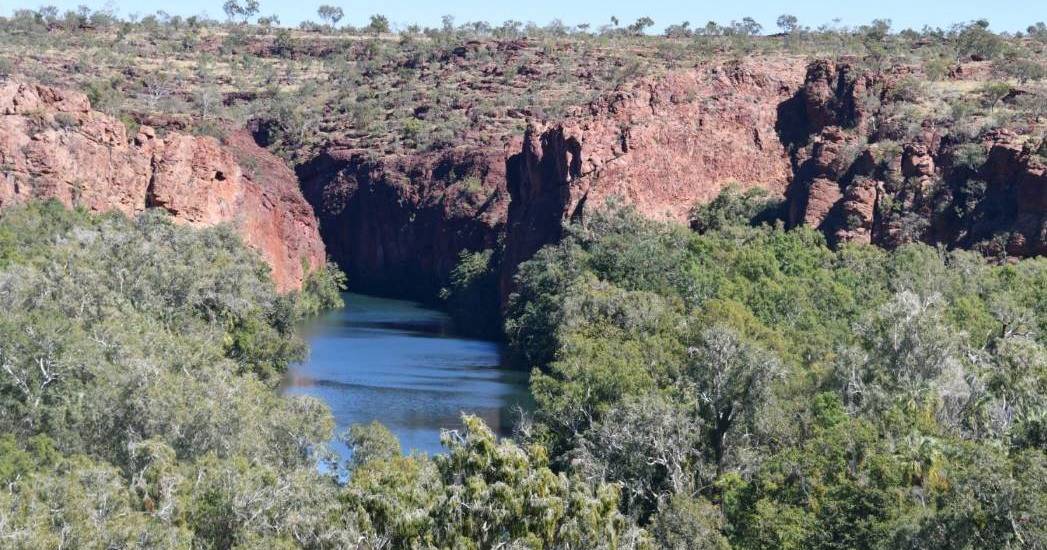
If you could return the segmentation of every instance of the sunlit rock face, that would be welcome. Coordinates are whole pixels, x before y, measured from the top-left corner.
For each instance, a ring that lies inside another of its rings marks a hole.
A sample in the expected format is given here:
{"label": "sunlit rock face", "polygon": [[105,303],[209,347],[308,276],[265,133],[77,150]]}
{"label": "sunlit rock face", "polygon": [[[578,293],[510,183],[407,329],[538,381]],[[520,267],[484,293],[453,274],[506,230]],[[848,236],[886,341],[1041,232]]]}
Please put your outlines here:
{"label": "sunlit rock face", "polygon": [[163,135],[144,125],[132,136],[122,122],[92,109],[86,97],[81,93],[16,81],[6,81],[0,87],[0,208],[32,199],[56,199],[71,207],[76,206],[95,211],[117,210],[131,216],[153,207],[167,210],[175,222],[198,226],[231,223],[248,245],[257,250],[270,267],[279,291],[299,289],[306,271],[321,266],[326,259],[315,216],[301,194],[295,175],[283,162],[255,144],[247,133],[232,131],[224,141],[170,132]]}

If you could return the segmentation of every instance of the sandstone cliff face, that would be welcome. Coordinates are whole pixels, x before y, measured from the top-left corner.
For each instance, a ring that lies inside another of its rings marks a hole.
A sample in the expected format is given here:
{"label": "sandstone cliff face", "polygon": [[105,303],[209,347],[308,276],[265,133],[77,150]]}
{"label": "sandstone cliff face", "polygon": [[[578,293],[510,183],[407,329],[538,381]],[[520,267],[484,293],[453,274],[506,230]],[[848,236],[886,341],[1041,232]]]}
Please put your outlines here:
{"label": "sandstone cliff face", "polygon": [[316,209],[329,250],[358,289],[418,297],[433,297],[457,262],[459,251],[494,247],[505,233],[503,293],[507,292],[515,266],[543,245],[559,239],[562,223],[615,197],[635,205],[642,212],[656,218],[684,221],[694,204],[713,199],[727,183],[762,187],[780,195],[787,188],[792,174],[791,158],[779,134],[779,105],[793,97],[803,82],[804,63],[793,59],[708,65],[629,83],[611,95],[575,111],[558,124],[531,126],[522,138],[505,144],[476,139],[463,140],[470,144],[427,153],[383,154],[336,142],[297,170],[306,197]]}
{"label": "sandstone cliff face", "polygon": [[1042,156],[1033,154],[1027,142],[1010,132],[998,132],[989,143],[987,161],[979,173],[987,183],[986,196],[1000,205],[999,218],[988,220],[988,227],[970,233],[973,238],[1005,228],[1008,234],[1004,251],[1011,256],[1026,256],[1047,255],[1047,164]]}
{"label": "sandstone cliff face", "polygon": [[[893,246],[916,239],[956,246],[973,246],[1006,233],[1006,253],[1023,255],[1043,253],[1042,164],[1016,136],[1000,134],[982,143],[990,161],[972,171],[958,166],[945,131],[928,122],[919,133],[904,138],[890,134],[878,117],[894,86],[913,70],[905,66],[874,74],[848,64],[780,58],[703,66],[635,81],[552,124],[531,124],[523,137],[503,145],[472,137],[456,148],[409,154],[380,153],[336,142],[298,170],[306,196],[321,217],[321,230],[332,253],[360,289],[429,298],[444,284],[461,251],[505,245],[500,283],[503,298],[510,292],[516,266],[544,245],[560,239],[564,221],[578,219],[615,196],[653,218],[685,221],[691,207],[715,197],[727,183],[760,187],[785,197],[788,224],[819,227],[832,244],[853,241]],[[988,185],[971,212],[958,214],[957,203],[971,200],[962,188],[973,177]]]}
{"label": "sandstone cliff face", "polygon": [[83,94],[9,80],[0,87],[0,208],[32,199],[54,198],[69,206],[81,206],[96,211],[117,210],[131,216],[153,207],[169,211],[174,221],[200,227],[230,222],[248,245],[256,249],[270,266],[279,291],[298,289],[304,276],[303,261],[309,270],[320,266],[326,258],[314,215],[298,190],[295,176],[282,162],[257,146],[246,133],[233,133],[224,145],[212,138],[171,133],[161,137],[148,126],[141,127],[135,136],[128,136],[124,124],[92,109]]}
{"label": "sandstone cliff face", "polygon": [[[1032,151],[1038,148],[1030,128],[1024,136],[1011,131],[994,131],[973,143],[964,141],[930,119],[921,121],[918,133],[896,135],[889,126],[868,124],[890,101],[892,90],[904,76],[904,70],[875,74],[859,71],[848,65],[821,61],[810,64],[803,87],[785,108],[791,112],[793,133],[788,134],[795,178],[786,193],[789,225],[809,225],[823,230],[831,243],[859,242],[891,247],[918,240],[952,247],[975,248],[994,255],[1029,256],[1047,253],[1047,212],[1044,201],[1047,188],[1043,159]],[[970,166],[971,150],[984,152],[985,162]],[[961,161],[957,156],[965,149],[969,160]]]}
{"label": "sandstone cliff face", "polygon": [[371,157],[371,152],[333,143],[318,157],[298,168],[304,194],[316,210],[329,252],[347,274],[354,288],[362,291],[426,299],[434,298],[456,264],[461,251],[494,248],[503,229],[508,196],[505,190],[505,166],[503,149],[493,147],[462,147],[426,154],[392,155],[380,158]]}
{"label": "sandstone cliff face", "polygon": [[511,195],[506,239],[505,268],[501,283],[503,295],[509,291],[515,266],[532,255],[538,248],[559,238],[563,221],[582,216],[585,208],[597,208],[613,197],[633,205],[649,217],[685,222],[693,205],[714,199],[725,186],[733,182],[743,188],[758,186],[777,194],[785,193],[793,174],[791,160],[779,127],[781,105],[793,98],[803,81],[804,65],[796,60],[782,59],[773,61],[745,62],[696,68],[636,82],[574,114],[555,126],[529,128],[518,151],[507,160],[508,189]]}
{"label": "sandstone cliff face", "polygon": [[882,189],[881,183],[855,173],[868,171],[875,163],[870,153],[863,149],[863,141],[870,114],[866,108],[869,95],[878,93],[872,80],[849,66],[820,61],[808,65],[803,86],[792,100],[782,106],[790,122],[786,135],[792,152],[794,180],[786,194],[788,205],[787,221],[792,225],[807,225],[821,229],[832,242],[847,240],[870,242],[877,198]]}
{"label": "sandstone cliff face", "polygon": [[[1023,135],[999,130],[974,144],[962,142],[932,119],[919,121],[915,133],[885,124],[885,111],[914,68],[901,66],[876,74],[848,64],[817,61],[806,66],[787,60],[701,68],[638,82],[553,126],[529,128],[518,149],[507,161],[508,190],[511,195],[501,287],[503,298],[510,292],[514,268],[545,244],[559,240],[563,222],[582,217],[586,208],[597,207],[611,197],[619,197],[650,217],[683,221],[692,205],[712,199],[728,181],[784,194],[787,223],[820,228],[831,243],[859,242],[891,247],[916,240],[1021,257],[1047,253],[1047,178],[1042,153],[1047,145],[1036,144],[1032,128]],[[982,149],[987,159],[977,167],[956,160],[958,149]]]}

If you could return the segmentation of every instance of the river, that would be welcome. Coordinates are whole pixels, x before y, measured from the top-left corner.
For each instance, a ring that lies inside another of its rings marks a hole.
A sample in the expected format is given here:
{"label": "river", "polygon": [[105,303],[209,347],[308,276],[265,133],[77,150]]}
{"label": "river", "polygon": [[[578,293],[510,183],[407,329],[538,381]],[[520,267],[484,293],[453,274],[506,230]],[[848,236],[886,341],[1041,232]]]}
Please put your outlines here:
{"label": "river", "polygon": [[[480,416],[499,434],[508,435],[516,418],[515,406],[528,407],[527,373],[503,367],[501,347],[495,342],[467,338],[456,333],[452,321],[443,313],[412,302],[345,293],[345,309],[329,312],[309,323],[304,330],[311,351],[307,360],[289,368],[285,392],[319,397],[331,407],[339,434],[352,424],[379,421],[397,435],[405,452],[416,450],[431,454],[441,452],[440,430],[459,428],[462,411]],[[334,442],[335,449],[344,457],[349,452],[341,442]]]}

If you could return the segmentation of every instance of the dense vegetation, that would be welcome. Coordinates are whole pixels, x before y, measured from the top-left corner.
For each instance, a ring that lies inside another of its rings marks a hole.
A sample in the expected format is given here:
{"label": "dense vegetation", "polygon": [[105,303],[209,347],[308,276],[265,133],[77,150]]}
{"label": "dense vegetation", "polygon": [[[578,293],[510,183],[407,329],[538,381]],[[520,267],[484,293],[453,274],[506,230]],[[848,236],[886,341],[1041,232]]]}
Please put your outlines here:
{"label": "dense vegetation", "polygon": [[1047,263],[1043,258],[996,266],[974,253],[908,245],[891,252],[868,246],[849,246],[833,252],[814,230],[748,224],[773,206],[750,194],[726,196],[694,211],[694,225],[702,231],[648,221],[628,209],[614,209],[571,228],[567,239],[520,266],[518,292],[511,300],[506,328],[512,350],[533,366],[532,390],[538,406],[525,437],[550,449],[553,466],[622,487],[622,508],[666,548],[1040,548],[1047,544],[1047,459],[1044,435],[1047,376]]}
{"label": "dense vegetation", "polygon": [[273,389],[288,362],[303,356],[305,346],[293,332],[303,306],[329,307],[341,298],[316,274],[310,288],[329,290],[302,298],[276,295],[265,264],[226,228],[197,231],[175,226],[158,214],[148,213],[132,221],[116,215],[93,216],[48,203],[6,209],[0,216],[0,382],[0,445],[4,450],[0,464],[0,537],[7,548],[100,547],[179,547],[194,539],[224,547],[224,541],[267,537],[273,526],[294,521],[302,539],[317,538],[332,528],[320,526],[326,509],[309,504],[325,496],[307,448],[329,436],[333,422],[322,403],[306,399],[282,399]]}
{"label": "dense vegetation", "polygon": [[[70,211],[51,203],[6,208],[0,215],[0,544],[4,548],[996,548],[1047,548],[1047,259],[996,263],[974,253],[901,243],[894,251],[851,245],[834,250],[812,229],[783,230],[774,205],[758,195],[729,193],[694,211],[690,227],[654,222],[616,205],[566,229],[566,238],[522,265],[505,312],[497,309],[499,250],[464,252],[443,293],[449,310],[491,336],[503,321],[510,353],[532,372],[535,407],[513,440],[499,440],[475,417],[445,436],[445,455],[404,457],[396,438],[380,425],[355,426],[345,435],[353,459],[340,465],[325,445],[334,436],[331,414],[319,401],[278,394],[283,371],[306,352],[295,331],[300,319],[339,304],[337,269],[314,272],[299,295],[277,295],[264,264],[226,228],[189,230],[150,212],[135,219]],[[260,141],[298,164],[335,140],[376,156],[493,143],[519,133],[527,120],[552,119],[634,78],[701,63],[761,55],[844,57],[863,68],[906,75],[874,111],[877,131],[869,148],[884,166],[894,166],[903,144],[930,121],[958,139],[950,154],[970,170],[957,176],[959,218],[974,220],[986,184],[973,176],[986,161],[981,139],[996,128],[1033,127],[1047,116],[1047,28],[1041,23],[1017,34],[993,34],[984,20],[938,29],[892,31],[886,20],[859,27],[807,27],[784,15],[774,36],[753,21],[669,26],[661,37],[646,35],[653,21],[589,26],[468,23],[390,33],[389,21],[376,14],[365,28],[336,27],[345,14],[331,5],[319,12],[326,23],[283,29],[254,2],[230,1],[225,22],[158,14],[124,21],[104,11],[19,10],[0,21],[0,74],[83,89],[96,108],[136,124],[219,134],[229,125],[250,125]],[[976,77],[951,79],[949,73],[973,68]],[[900,203],[887,216],[909,213]]]}
{"label": "dense vegetation", "polygon": [[[549,470],[544,448],[497,441],[479,420],[467,418],[464,432],[447,434],[447,455],[436,458],[401,456],[398,444],[383,427],[357,427],[348,436],[355,451],[352,465],[334,463],[324,444],[332,437],[333,421],[325,404],[307,397],[282,398],[276,390],[287,364],[305,351],[293,329],[303,315],[338,304],[339,277],[330,271],[314,273],[300,296],[277,296],[264,263],[226,228],[195,230],[176,226],[154,212],[129,220],[118,215],[95,216],[47,203],[6,209],[0,215],[0,374],[0,538],[3,548],[368,548],[428,546],[459,548],[513,538],[537,546],[573,541],[572,547],[590,547],[641,535],[618,510],[618,489]],[[346,467],[352,469],[352,482],[340,485]],[[317,467],[318,460],[329,464],[323,475]]]}
{"label": "dense vegetation", "polygon": [[[0,539],[10,548],[254,547],[467,548],[1039,548],[1047,544],[1047,475],[1044,396],[1047,389],[1047,261],[1041,258],[994,266],[978,254],[911,245],[889,252],[863,245],[832,251],[816,231],[750,224],[775,207],[752,194],[728,195],[694,211],[694,229],[646,220],[624,207],[597,213],[522,266],[505,325],[512,351],[535,368],[531,386],[538,406],[515,440],[497,440],[478,418],[466,417],[464,430],[445,433],[446,455],[404,457],[394,436],[379,425],[355,426],[344,436],[354,452],[349,464],[338,464],[326,447],[334,424],[325,405],[305,397],[281,397],[276,390],[282,369],[303,352],[293,327],[304,314],[337,304],[338,278],[322,271],[299,296],[276,296],[263,263],[225,228],[192,231],[150,212],[136,219],[68,211],[53,202],[8,209],[0,222],[0,450]],[[466,257],[459,279],[474,282],[490,257]]]}

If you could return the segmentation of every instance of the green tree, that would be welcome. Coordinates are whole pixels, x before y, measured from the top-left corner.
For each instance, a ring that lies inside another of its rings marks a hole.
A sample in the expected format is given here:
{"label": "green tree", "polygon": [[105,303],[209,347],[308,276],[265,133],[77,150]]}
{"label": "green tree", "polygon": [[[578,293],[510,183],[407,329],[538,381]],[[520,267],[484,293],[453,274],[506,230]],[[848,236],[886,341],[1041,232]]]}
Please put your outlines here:
{"label": "green tree", "polygon": [[328,21],[332,27],[336,26],[339,21],[344,17],[344,10],[340,7],[324,4],[318,8],[317,13],[321,20]]}
{"label": "green tree", "polygon": [[990,112],[994,111],[999,102],[1005,98],[1011,93],[1012,89],[1009,84],[1002,82],[989,82],[982,86],[979,91],[983,98],[990,108]]}
{"label": "green tree", "polygon": [[750,440],[759,437],[758,419],[773,396],[773,385],[785,374],[778,358],[743,339],[733,330],[719,327],[703,330],[695,344],[688,348],[689,361],[687,376],[693,383],[700,414],[708,427],[708,440],[712,463],[718,475],[732,464],[738,464],[741,459],[739,455],[745,448],[758,442]]}
{"label": "green tree", "polygon": [[500,274],[500,252],[488,249],[477,252],[461,251],[459,261],[451,273],[448,286],[441,290],[440,296],[445,302],[458,327],[470,333],[486,337],[497,338],[502,334],[501,323],[499,278]]}
{"label": "green tree", "polygon": [[788,34],[794,34],[799,28],[798,18],[792,15],[784,14],[777,17],[776,24],[783,33]]}
{"label": "green tree", "polygon": [[240,17],[242,23],[246,24],[249,19],[255,16],[259,13],[260,7],[258,0],[245,0],[242,4],[240,0],[227,0],[223,5],[223,10],[227,17],[231,21]]}
{"label": "green tree", "polygon": [[646,30],[654,25],[654,20],[646,16],[638,19],[628,27],[628,30],[635,35],[639,36],[645,34]]}
{"label": "green tree", "polygon": [[388,33],[390,32],[390,24],[388,19],[384,15],[376,14],[370,17],[368,28],[373,34],[378,35]]}

